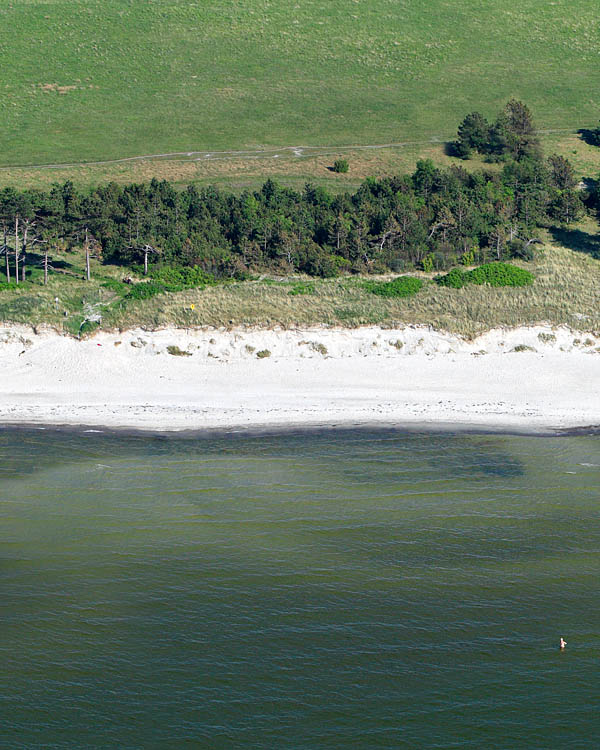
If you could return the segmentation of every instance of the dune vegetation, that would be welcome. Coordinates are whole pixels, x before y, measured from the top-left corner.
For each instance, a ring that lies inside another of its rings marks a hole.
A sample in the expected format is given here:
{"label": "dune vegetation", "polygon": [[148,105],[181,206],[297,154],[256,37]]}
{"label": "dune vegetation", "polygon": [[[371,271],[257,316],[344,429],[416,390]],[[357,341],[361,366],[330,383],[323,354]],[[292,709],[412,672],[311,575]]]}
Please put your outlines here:
{"label": "dune vegetation", "polygon": [[[17,290],[0,290],[0,321],[50,327],[72,335],[83,335],[99,330],[113,330],[141,327],[155,329],[172,326],[228,328],[243,327],[289,328],[319,325],[353,327],[372,325],[391,327],[414,324],[429,325],[437,329],[472,337],[492,328],[544,323],[554,326],[565,325],[575,330],[600,332],[600,263],[586,252],[570,250],[551,240],[536,249],[534,261],[515,263],[535,275],[531,286],[495,288],[487,285],[470,285],[457,289],[441,286],[434,281],[435,273],[413,272],[424,283],[417,293],[407,297],[389,297],[373,294],[363,278],[350,276],[324,279],[302,276],[280,277],[265,275],[242,281],[235,281],[164,294],[141,300],[126,299],[121,282],[122,269],[92,261],[92,282],[84,281],[85,259],[78,250],[64,256],[65,266],[79,278],[53,274],[47,286],[43,286],[40,279]],[[388,281],[392,276],[379,276],[378,281]]]}

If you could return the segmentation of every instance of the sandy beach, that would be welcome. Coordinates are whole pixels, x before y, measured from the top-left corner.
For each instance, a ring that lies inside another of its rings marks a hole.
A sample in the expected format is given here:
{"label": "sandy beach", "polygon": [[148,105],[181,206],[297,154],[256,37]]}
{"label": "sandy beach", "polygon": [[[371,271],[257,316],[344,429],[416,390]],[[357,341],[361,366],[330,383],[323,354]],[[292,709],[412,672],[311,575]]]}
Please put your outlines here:
{"label": "sandy beach", "polygon": [[399,425],[452,425],[537,431],[600,424],[600,337],[575,333],[569,329],[538,326],[507,331],[494,330],[472,341],[418,326],[392,330],[370,327],[357,329],[253,330],[133,330],[121,333],[101,333],[83,342],[48,331],[35,333],[27,327],[0,327],[0,424],[78,425],[160,431],[283,426],[380,424]]}

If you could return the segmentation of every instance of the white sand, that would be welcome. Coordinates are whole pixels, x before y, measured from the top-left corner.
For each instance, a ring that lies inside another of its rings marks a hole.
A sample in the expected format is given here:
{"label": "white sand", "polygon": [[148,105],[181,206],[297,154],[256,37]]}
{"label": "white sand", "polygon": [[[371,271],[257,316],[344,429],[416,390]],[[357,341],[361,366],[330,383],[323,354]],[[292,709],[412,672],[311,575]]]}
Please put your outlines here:
{"label": "white sand", "polygon": [[[120,334],[101,334],[82,342],[50,332],[35,333],[24,327],[0,328],[0,424],[26,423],[120,427],[154,430],[168,430],[316,424],[335,425],[366,423],[443,425],[451,424],[532,430],[600,424],[600,337],[541,326],[508,331],[494,330],[471,342],[422,327],[387,330],[378,328],[277,331],[205,331],[166,330],[154,332],[135,330]],[[190,352],[191,356],[171,356],[166,350],[171,344]],[[523,344],[537,351],[510,352]],[[259,350],[270,350],[271,356],[259,359],[256,355]]]}

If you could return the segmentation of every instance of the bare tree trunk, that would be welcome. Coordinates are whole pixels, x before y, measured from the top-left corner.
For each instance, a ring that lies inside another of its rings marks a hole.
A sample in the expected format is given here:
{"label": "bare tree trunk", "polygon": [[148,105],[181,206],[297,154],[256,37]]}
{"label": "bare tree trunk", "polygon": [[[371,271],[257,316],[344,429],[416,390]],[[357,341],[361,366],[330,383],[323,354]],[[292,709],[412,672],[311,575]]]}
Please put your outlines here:
{"label": "bare tree trunk", "polygon": [[48,248],[46,244],[44,255],[44,285],[47,285],[48,281]]}
{"label": "bare tree trunk", "polygon": [[89,281],[91,280],[90,265],[89,242],[88,241],[88,230],[86,226],[85,235],[85,243],[86,265],[86,280]]}
{"label": "bare tree trunk", "polygon": [[19,282],[19,233],[18,235],[19,219],[17,215],[15,218],[15,280],[18,285]]}
{"label": "bare tree trunk", "polygon": [[26,261],[27,241],[29,225],[26,222],[25,227],[22,248],[21,278],[22,282],[25,282],[26,278]]}
{"label": "bare tree trunk", "polygon": [[6,266],[6,273],[7,283],[10,283],[11,280],[9,256],[7,240],[7,229],[5,225],[3,230],[4,238],[4,243],[3,241],[4,246]]}
{"label": "bare tree trunk", "polygon": [[148,275],[148,258],[149,248],[146,246],[144,249],[144,275]]}

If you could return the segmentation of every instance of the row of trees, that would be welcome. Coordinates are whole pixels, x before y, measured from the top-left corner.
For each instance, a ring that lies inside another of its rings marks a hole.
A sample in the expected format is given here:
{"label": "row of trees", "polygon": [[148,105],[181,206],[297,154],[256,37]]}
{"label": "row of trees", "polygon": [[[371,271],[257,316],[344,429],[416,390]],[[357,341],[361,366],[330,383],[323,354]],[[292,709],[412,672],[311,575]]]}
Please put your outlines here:
{"label": "row of trees", "polygon": [[70,181],[46,191],[5,189],[0,192],[0,217],[3,263],[7,280],[22,282],[31,264],[43,266],[46,279],[56,253],[76,246],[85,248],[88,279],[90,255],[96,254],[106,262],[128,266],[139,264],[147,272],[149,265],[195,266],[217,276],[242,276],[250,271],[265,270],[327,276],[346,271],[367,273],[418,267],[441,271],[461,261],[469,263],[516,256],[530,257],[541,226],[572,223],[580,216],[583,206],[573,168],[565,157],[554,155],[545,160],[527,138],[528,128],[521,129],[520,147],[502,168],[473,174],[458,166],[440,170],[429,160],[419,161],[413,174],[376,180],[368,178],[355,193],[332,194],[308,183],[301,193],[268,180],[260,190],[237,195],[212,187],[200,189],[192,185],[181,191],[165,180],[122,186],[113,183],[86,191],[77,190]]}

